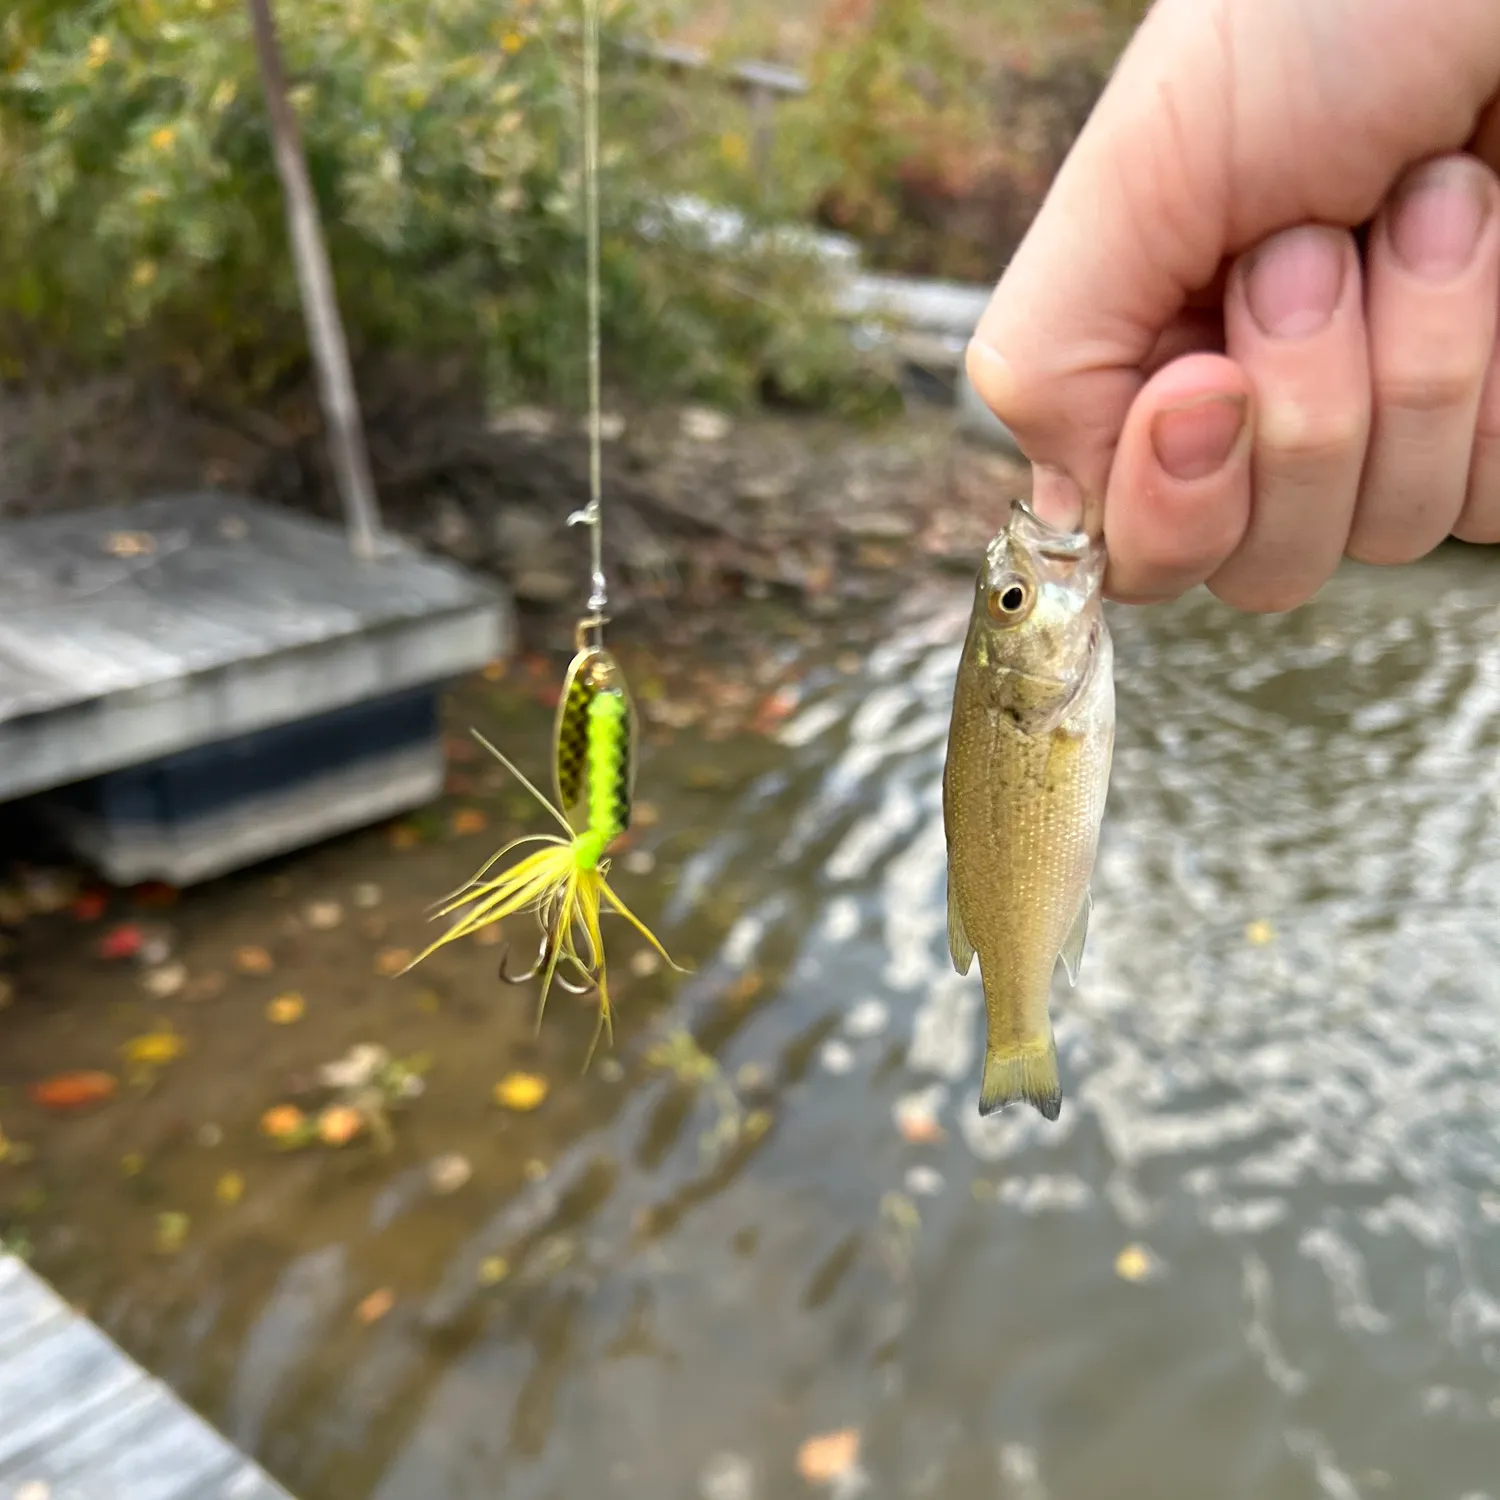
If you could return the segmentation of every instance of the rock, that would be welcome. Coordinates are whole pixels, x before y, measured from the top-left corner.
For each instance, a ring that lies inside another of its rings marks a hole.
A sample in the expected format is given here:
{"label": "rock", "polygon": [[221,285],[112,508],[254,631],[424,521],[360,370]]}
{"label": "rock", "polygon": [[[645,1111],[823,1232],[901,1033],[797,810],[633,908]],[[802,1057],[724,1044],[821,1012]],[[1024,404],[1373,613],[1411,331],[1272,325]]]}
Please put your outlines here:
{"label": "rock", "polygon": [[697,406],[691,406],[682,411],[679,427],[682,436],[696,443],[715,444],[724,441],[733,429],[732,420],[725,414],[712,408]]}
{"label": "rock", "polygon": [[[626,428],[626,420],[622,414],[611,412],[602,412],[600,418],[600,433],[602,442],[616,442],[624,435]],[[586,415],[579,421],[578,431],[584,438],[588,437],[590,429],[589,419]]]}
{"label": "rock", "polygon": [[841,532],[852,538],[870,541],[898,541],[910,538],[918,528],[914,518],[894,510],[869,510],[855,508],[840,513],[835,520]]}
{"label": "rock", "polygon": [[538,605],[557,605],[580,593],[581,581],[576,574],[565,574],[552,569],[524,567],[512,575],[511,586],[517,600]]}
{"label": "rock", "polygon": [[558,526],[544,511],[530,506],[508,505],[501,508],[491,522],[491,543],[501,562],[524,558],[531,559],[556,550]]}
{"label": "rock", "polygon": [[492,415],[487,424],[487,429],[491,434],[518,436],[538,440],[551,436],[559,425],[556,414],[543,408],[523,405]]}
{"label": "rock", "polygon": [[475,528],[461,505],[450,495],[438,495],[432,503],[432,512],[427,529],[432,545],[442,552],[462,563],[471,564],[479,561],[482,551],[481,543]]}
{"label": "rock", "polygon": [[704,1466],[699,1477],[699,1490],[703,1500],[752,1500],[755,1493],[754,1471],[748,1459],[738,1454],[725,1451],[713,1455]]}
{"label": "rock", "polygon": [[776,473],[745,476],[736,487],[738,500],[753,504],[772,504],[789,498],[797,486],[797,475],[788,473]]}

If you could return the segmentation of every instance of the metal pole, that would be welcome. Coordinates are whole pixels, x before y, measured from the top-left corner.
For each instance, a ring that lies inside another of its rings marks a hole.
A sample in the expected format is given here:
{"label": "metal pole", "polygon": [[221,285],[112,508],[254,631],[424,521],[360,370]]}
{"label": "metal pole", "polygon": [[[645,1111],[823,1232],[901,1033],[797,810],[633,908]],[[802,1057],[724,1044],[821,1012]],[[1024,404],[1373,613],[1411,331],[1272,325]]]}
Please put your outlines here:
{"label": "metal pole", "polygon": [[336,480],[343,506],[351,551],[362,560],[372,560],[386,550],[363,433],[362,421],[325,241],[293,111],[290,105],[270,0],[247,0],[283,194],[292,252]]}

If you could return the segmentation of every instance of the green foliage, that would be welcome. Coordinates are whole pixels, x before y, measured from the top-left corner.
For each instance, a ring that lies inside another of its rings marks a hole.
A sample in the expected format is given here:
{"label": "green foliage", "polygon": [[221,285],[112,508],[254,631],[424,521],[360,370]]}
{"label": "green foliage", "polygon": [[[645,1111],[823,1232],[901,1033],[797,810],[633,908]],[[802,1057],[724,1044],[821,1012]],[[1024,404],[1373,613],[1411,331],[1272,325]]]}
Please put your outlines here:
{"label": "green foliage", "polygon": [[945,176],[987,136],[982,62],[961,50],[952,27],[924,0],[845,0],[829,8],[821,41],[812,59],[807,99],[788,111],[782,156],[788,173],[810,174],[809,188],[829,205],[834,219],[865,237],[887,238],[899,225],[902,180],[919,175]]}
{"label": "green foliage", "polygon": [[[172,367],[184,381],[251,395],[306,373],[307,349],[244,0],[12,0],[0,34],[0,375],[49,380],[101,368]],[[551,0],[279,0],[276,21],[356,362],[394,353],[468,358],[494,400],[526,391],[572,400],[583,390],[584,304],[576,5]],[[662,161],[659,111],[643,74],[610,69],[604,103],[604,308],[607,378],[643,391],[686,391],[728,401],[745,394],[773,363],[785,388],[820,395],[836,387],[844,351],[806,259],[762,248],[712,255],[685,230],[646,240],[638,229],[655,191],[692,173],[684,148]],[[608,6],[607,37],[648,27],[651,17],[623,3]]]}

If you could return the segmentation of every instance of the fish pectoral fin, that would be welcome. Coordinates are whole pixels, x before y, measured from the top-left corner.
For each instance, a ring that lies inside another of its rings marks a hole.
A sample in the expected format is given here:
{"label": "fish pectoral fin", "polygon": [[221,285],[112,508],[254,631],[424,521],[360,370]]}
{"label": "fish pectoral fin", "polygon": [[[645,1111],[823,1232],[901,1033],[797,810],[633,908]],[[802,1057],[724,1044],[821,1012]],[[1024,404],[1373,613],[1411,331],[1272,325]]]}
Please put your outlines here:
{"label": "fish pectoral fin", "polygon": [[966,975],[970,970],[975,954],[975,950],[966,932],[957,904],[951,872],[947,884],[947,932],[950,955],[955,969],[960,975]]}
{"label": "fish pectoral fin", "polygon": [[1092,907],[1091,892],[1086,888],[1076,916],[1059,952],[1070,986],[1076,986],[1087,935],[1088,925]]}

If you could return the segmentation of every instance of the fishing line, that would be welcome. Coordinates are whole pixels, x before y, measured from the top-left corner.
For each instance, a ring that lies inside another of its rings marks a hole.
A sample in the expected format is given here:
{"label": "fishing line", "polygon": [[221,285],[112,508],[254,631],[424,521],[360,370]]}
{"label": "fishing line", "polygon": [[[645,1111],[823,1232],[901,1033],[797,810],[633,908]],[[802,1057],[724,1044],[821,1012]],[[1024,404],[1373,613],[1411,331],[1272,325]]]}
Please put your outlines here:
{"label": "fishing line", "polygon": [[586,238],[589,482],[588,505],[569,516],[568,525],[587,525],[591,533],[591,576],[587,606],[590,618],[580,622],[580,633],[587,626],[600,644],[608,593],[603,561],[602,400],[601,391],[601,244],[599,173],[600,147],[599,105],[600,85],[600,0],[583,0],[583,189]]}

